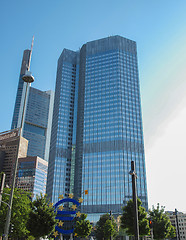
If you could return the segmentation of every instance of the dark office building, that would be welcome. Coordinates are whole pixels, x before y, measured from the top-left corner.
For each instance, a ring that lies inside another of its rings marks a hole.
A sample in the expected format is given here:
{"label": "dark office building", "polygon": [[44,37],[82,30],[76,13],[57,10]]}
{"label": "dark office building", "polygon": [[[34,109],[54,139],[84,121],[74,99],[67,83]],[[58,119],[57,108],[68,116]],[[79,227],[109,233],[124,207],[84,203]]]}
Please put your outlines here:
{"label": "dark office building", "polygon": [[[19,133],[18,129],[13,129],[15,130],[12,130],[0,133],[0,172],[4,172],[6,175],[5,182],[5,186],[7,185],[10,187],[12,184],[12,179],[15,166],[15,162],[17,157],[17,150],[19,138]],[[20,142],[20,146],[18,154],[18,158],[25,157],[27,156],[28,141],[25,138],[21,137]]]}

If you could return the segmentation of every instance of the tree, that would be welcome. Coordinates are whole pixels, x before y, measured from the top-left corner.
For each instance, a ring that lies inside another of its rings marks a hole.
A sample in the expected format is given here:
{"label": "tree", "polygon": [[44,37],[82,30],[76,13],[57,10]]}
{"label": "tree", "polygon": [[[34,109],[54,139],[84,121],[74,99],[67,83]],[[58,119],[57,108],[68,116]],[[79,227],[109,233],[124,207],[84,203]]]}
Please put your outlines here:
{"label": "tree", "polygon": [[33,201],[31,207],[31,211],[29,215],[28,224],[27,222],[27,227],[30,232],[30,234],[36,238],[44,237],[50,234],[54,231],[55,225],[57,221],[55,220],[56,214],[54,211],[53,207],[50,207],[49,202],[46,197],[46,195],[44,196],[41,194],[40,196],[36,196],[36,200]]}
{"label": "tree", "polygon": [[[29,234],[29,232],[26,227],[27,222],[31,208],[30,205],[31,201],[29,197],[30,197],[28,192],[24,192],[23,190],[15,188],[14,193],[13,200],[12,211],[9,234],[10,237],[13,238],[23,237]],[[10,189],[8,188],[4,188],[4,190],[1,207],[0,210],[0,235],[4,234],[4,230],[6,218],[8,207],[4,202],[9,203],[9,195],[6,194],[10,194]]]}
{"label": "tree", "polygon": [[174,238],[175,236],[175,229],[171,224],[169,217],[164,212],[165,207],[159,206],[159,202],[156,209],[153,205],[152,210],[149,210],[150,219],[152,220],[153,226],[153,233],[154,239],[159,239]]}
{"label": "tree", "polygon": [[92,227],[89,220],[84,220],[87,218],[87,214],[82,213],[80,217],[80,220],[76,222],[75,229],[74,228],[74,233],[76,233],[78,237],[85,238],[89,236],[91,232],[92,228]]}
{"label": "tree", "polygon": [[123,238],[127,236],[126,230],[120,227],[119,228],[118,235],[119,239],[125,239]]}
{"label": "tree", "polygon": [[[125,229],[127,234],[130,235],[134,236],[135,235],[134,226],[134,209],[133,200],[129,200],[127,203],[127,205],[123,207],[123,213],[121,217],[121,228]],[[142,204],[141,200],[138,197],[137,201],[138,209],[138,215],[139,231],[139,235],[142,236],[149,235],[150,231],[149,225],[147,217],[147,213],[145,209],[141,206]]]}
{"label": "tree", "polygon": [[103,238],[107,240],[108,239],[112,236],[114,236],[113,237],[117,235],[117,225],[113,216],[110,216],[107,212],[107,214],[102,215],[96,225],[95,233],[96,237],[98,240],[102,240]]}

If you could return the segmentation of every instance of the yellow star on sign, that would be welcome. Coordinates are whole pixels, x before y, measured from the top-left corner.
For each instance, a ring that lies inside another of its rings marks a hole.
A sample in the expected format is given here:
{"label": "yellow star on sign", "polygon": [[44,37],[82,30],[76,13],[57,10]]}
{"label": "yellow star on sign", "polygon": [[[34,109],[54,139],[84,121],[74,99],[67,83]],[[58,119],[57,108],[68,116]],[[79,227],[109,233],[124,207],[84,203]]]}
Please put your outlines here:
{"label": "yellow star on sign", "polygon": [[76,214],[77,217],[80,217],[81,215],[80,211],[79,213],[78,211]]}
{"label": "yellow star on sign", "polygon": [[78,207],[76,205],[72,205],[72,209],[74,210]]}
{"label": "yellow star on sign", "polygon": [[82,203],[83,201],[82,197],[81,199],[80,197],[78,200],[79,203]]}
{"label": "yellow star on sign", "polygon": [[63,226],[64,222],[60,221],[58,222],[58,226]]}
{"label": "yellow star on sign", "polygon": [[51,201],[49,204],[49,207],[53,207],[53,203]]}
{"label": "yellow star on sign", "polygon": [[57,237],[58,233],[56,230],[53,235],[56,237]]}
{"label": "yellow star on sign", "polygon": [[77,233],[75,233],[74,236],[77,236]]}
{"label": "yellow star on sign", "polygon": [[61,200],[63,199],[63,194],[61,194],[61,196],[60,194],[58,198]]}
{"label": "yellow star on sign", "polygon": [[60,207],[59,205],[59,210],[62,211],[64,207],[63,206],[62,204]]}
{"label": "yellow star on sign", "polygon": [[69,195],[69,198],[73,198],[73,194],[71,192]]}

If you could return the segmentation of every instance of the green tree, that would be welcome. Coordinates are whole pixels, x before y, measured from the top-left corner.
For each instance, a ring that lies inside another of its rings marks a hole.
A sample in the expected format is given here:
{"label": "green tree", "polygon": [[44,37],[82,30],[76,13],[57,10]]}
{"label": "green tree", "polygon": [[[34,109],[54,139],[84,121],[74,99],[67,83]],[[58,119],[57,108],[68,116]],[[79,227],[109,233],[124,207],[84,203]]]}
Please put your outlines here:
{"label": "green tree", "polygon": [[82,213],[80,217],[79,221],[77,221],[75,226],[74,233],[75,233],[79,236],[77,237],[84,238],[85,238],[89,236],[91,232],[92,228],[92,227],[89,220],[86,220],[87,216],[87,214]]}
{"label": "green tree", "polygon": [[[121,228],[125,229],[127,234],[130,236],[130,235],[134,236],[135,235],[134,228],[134,209],[133,200],[129,200],[127,203],[127,205],[123,207],[123,213],[121,217]],[[149,235],[150,233],[149,223],[147,217],[147,213],[145,209],[141,206],[142,204],[141,200],[138,197],[137,201],[138,209],[138,214],[139,232],[140,236],[142,236]]]}
{"label": "green tree", "polygon": [[159,239],[174,238],[175,236],[175,229],[171,224],[170,220],[166,213],[164,213],[164,211],[165,207],[160,206],[158,202],[156,209],[153,205],[152,210],[149,210],[149,214],[153,224],[153,233],[154,239]]}
{"label": "green tree", "polygon": [[114,237],[117,235],[117,225],[113,216],[110,216],[107,212],[107,214],[102,215],[96,225],[95,233],[96,237],[96,239],[101,240],[104,238],[106,240],[110,238],[111,236]]}
{"label": "green tree", "polygon": [[[14,192],[12,210],[11,220],[10,224],[9,237],[14,238],[23,237],[29,234],[29,231],[28,231],[26,226],[31,208],[30,205],[31,201],[29,197],[29,193],[22,191],[24,190],[17,189],[15,188]],[[4,230],[6,218],[8,207],[4,202],[9,203],[9,195],[6,194],[10,194],[10,189],[8,188],[4,188],[4,190],[1,207],[0,210],[0,235],[4,234]]]}
{"label": "green tree", "polygon": [[124,239],[125,236],[127,236],[126,230],[120,227],[119,226],[118,236],[120,239]]}
{"label": "green tree", "polygon": [[44,237],[50,234],[54,231],[55,225],[57,221],[55,220],[56,214],[54,211],[53,207],[50,207],[49,202],[46,197],[46,195],[44,196],[41,194],[40,196],[36,196],[36,200],[33,201],[31,205],[31,211],[29,215],[29,218],[27,223],[27,227],[30,232],[31,235],[38,239],[41,237]]}

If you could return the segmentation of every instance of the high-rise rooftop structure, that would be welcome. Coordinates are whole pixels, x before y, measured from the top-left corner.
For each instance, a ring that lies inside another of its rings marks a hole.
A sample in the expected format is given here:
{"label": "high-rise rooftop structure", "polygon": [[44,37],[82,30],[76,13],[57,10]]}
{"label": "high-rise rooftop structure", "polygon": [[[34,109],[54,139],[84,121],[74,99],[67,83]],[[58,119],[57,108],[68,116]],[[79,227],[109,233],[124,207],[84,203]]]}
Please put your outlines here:
{"label": "high-rise rooftop structure", "polygon": [[17,93],[14,110],[14,112],[13,116],[11,129],[14,129],[20,127],[21,123],[22,114],[23,110],[24,101],[26,92],[26,84],[22,79],[22,78],[25,74],[27,70],[29,64],[31,51],[31,50],[26,49],[28,50],[24,50],[23,57],[22,61],[20,74],[19,79]]}
{"label": "high-rise rooftop structure", "polygon": [[[53,91],[42,91],[32,87],[29,85],[28,89],[28,93],[26,101],[26,113],[24,118],[23,129],[23,136],[29,141],[28,146],[28,156],[38,156],[48,161],[49,155],[49,150],[51,133],[52,117],[53,109],[54,95]],[[23,56],[19,81],[18,86],[16,99],[13,117],[12,124],[12,129],[20,127],[24,101],[26,92],[26,83],[22,79],[23,75],[25,75],[27,68],[30,63],[30,58],[31,50],[25,50]]]}
{"label": "high-rise rooftop structure", "polygon": [[[6,175],[5,181],[5,185],[11,186],[12,184],[12,179],[15,166],[15,162],[17,157],[17,150],[19,138],[19,133],[18,129],[13,129],[15,130],[12,130],[0,133],[0,172],[4,172]],[[22,158],[27,156],[28,141],[25,138],[21,137],[20,140],[20,145],[18,155],[19,158]]]}
{"label": "high-rise rooftop structure", "polygon": [[113,213],[121,213],[121,208],[128,200],[132,198],[132,188],[131,179],[129,172],[131,169],[131,160],[135,161],[137,176],[137,190],[138,196],[142,201],[144,207],[148,208],[146,177],[142,121],[140,91],[138,72],[137,55],[136,42],[130,40],[119,36],[110,37],[86,43],[82,47],[79,52],[64,49],[58,61],[54,107],[52,132],[47,185],[47,193],[53,202],[57,202],[59,194],[65,193],[74,192],[75,197],[80,197],[85,190],[88,190],[88,194],[81,205],[82,211],[91,214],[100,214],[108,212],[112,210]]}

